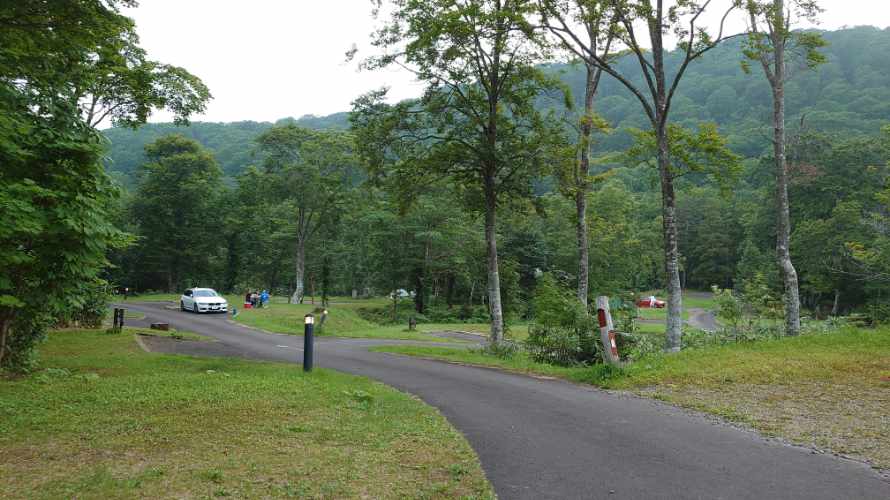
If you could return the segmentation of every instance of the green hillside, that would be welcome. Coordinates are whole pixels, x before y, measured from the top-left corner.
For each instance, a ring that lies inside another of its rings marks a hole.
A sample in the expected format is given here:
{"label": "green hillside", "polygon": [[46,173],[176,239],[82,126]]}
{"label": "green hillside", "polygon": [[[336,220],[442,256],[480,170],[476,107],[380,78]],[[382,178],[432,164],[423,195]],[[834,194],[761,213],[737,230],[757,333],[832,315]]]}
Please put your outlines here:
{"label": "green hillside", "polygon": [[[824,50],[828,61],[816,71],[806,71],[794,65],[794,75],[787,87],[787,120],[792,130],[798,127],[802,116],[808,130],[835,133],[874,135],[890,117],[890,52],[890,30],[870,27],[858,27],[823,33],[829,44]],[[758,73],[747,75],[742,69],[739,41],[719,47],[691,66],[675,100],[673,119],[682,124],[693,125],[702,121],[717,122],[735,151],[747,157],[760,156],[767,144],[763,139],[770,110],[769,90]],[[129,177],[144,160],[142,147],[163,135],[176,132],[196,140],[213,152],[226,175],[234,176],[251,163],[255,137],[274,124],[268,122],[243,121],[228,123],[195,122],[186,128],[167,123],[145,125],[137,130],[115,128],[104,131],[110,142],[107,165],[110,170]],[[603,138],[598,145],[599,151],[620,151],[630,146],[630,136],[621,129],[646,126],[639,104],[617,81],[606,76],[602,81],[596,103],[597,110],[618,132]],[[276,123],[292,121],[304,127],[317,129],[349,127],[346,111],[322,117],[307,115],[297,119],[285,118]],[[577,102],[583,97],[584,75],[579,67],[563,64],[552,64],[548,69],[559,74],[570,87]],[[625,74],[634,74],[635,61],[624,59]]]}

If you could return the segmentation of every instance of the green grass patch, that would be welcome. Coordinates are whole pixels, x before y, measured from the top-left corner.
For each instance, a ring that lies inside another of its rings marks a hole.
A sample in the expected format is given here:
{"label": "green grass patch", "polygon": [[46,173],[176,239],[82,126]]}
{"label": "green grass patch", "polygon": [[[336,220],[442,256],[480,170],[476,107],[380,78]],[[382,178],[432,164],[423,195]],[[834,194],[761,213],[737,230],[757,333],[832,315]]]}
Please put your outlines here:
{"label": "green grass patch", "polygon": [[692,383],[698,385],[721,385],[729,381],[743,381],[749,383],[792,383],[798,380],[817,380],[826,381],[855,378],[860,374],[871,383],[877,383],[881,378],[890,376],[890,329],[866,330],[848,328],[835,333],[726,345],[701,349],[689,349],[672,355],[656,354],[626,366],[614,373],[609,369],[609,376],[601,376],[602,365],[571,367],[560,367],[534,362],[521,353],[509,359],[500,359],[472,350],[434,347],[402,346],[375,346],[374,351],[386,352],[496,366],[520,371],[545,375],[561,374],[564,378],[576,381],[589,380],[604,388],[619,389],[639,388],[661,383]]}
{"label": "green grass patch", "polygon": [[[445,331],[464,332],[482,335],[487,337],[490,333],[491,324],[485,323],[426,323],[417,325],[417,329],[422,332],[440,332]],[[525,340],[528,336],[528,323],[508,325],[508,337],[517,340]]]}
{"label": "green grass patch", "polygon": [[[667,313],[667,309],[665,308],[660,309],[654,308],[637,308],[637,316],[642,319],[666,321]],[[684,303],[684,309],[682,312],[682,318],[684,321],[689,319],[689,313]]]}
{"label": "green grass patch", "polygon": [[664,322],[650,323],[636,322],[637,331],[640,333],[655,334],[659,334],[663,336],[666,330]]}
{"label": "green grass patch", "polygon": [[208,497],[417,498],[493,497],[492,491],[469,444],[434,409],[405,394],[369,380],[321,369],[306,376],[299,366],[238,360],[151,354],[143,352],[129,335],[109,335],[99,332],[70,330],[54,332],[41,348],[42,369],[24,378],[0,379],[0,486],[4,496],[19,498],[204,498]]}
{"label": "green grass patch", "polygon": [[[426,334],[419,331],[407,331],[407,325],[382,326],[367,321],[359,316],[355,307],[343,306],[332,304],[328,307],[329,314],[319,335],[355,338],[381,338],[406,340],[449,341],[445,339]],[[235,320],[246,325],[272,332],[290,334],[302,334],[304,330],[304,317],[318,307],[310,304],[272,304],[265,308],[240,310]],[[318,324],[318,317],[316,313],[316,329]]]}

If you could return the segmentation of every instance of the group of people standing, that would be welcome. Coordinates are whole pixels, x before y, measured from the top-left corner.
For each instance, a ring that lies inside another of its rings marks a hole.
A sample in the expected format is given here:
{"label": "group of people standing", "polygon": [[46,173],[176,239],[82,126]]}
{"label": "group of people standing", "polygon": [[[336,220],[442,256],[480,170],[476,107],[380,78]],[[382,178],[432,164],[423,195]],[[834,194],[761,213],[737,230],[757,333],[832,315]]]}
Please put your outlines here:
{"label": "group of people standing", "polygon": [[262,292],[251,291],[247,291],[245,295],[245,304],[250,304],[252,308],[262,307],[266,307],[269,301],[270,296],[267,290],[262,290]]}

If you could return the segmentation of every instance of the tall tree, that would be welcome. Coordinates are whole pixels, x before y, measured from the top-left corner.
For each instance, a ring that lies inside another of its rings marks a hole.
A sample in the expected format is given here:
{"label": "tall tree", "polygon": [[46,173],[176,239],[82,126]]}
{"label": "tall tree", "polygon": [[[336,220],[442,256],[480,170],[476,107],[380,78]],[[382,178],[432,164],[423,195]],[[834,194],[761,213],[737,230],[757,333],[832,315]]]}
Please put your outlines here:
{"label": "tall tree", "polygon": [[[585,75],[584,81],[585,85],[582,113],[577,125],[578,129],[577,158],[561,185],[575,201],[576,235],[578,250],[578,266],[577,297],[584,306],[588,306],[589,284],[589,230],[587,220],[588,197],[591,190],[591,144],[594,130],[606,130],[609,125],[594,112],[594,99],[598,89],[602,73],[602,69],[587,58],[582,58]],[[574,2],[574,21],[583,26],[583,34],[579,41],[583,41],[586,52],[600,54],[601,59],[608,59],[614,38],[616,25],[609,5],[604,2],[581,2]],[[545,18],[551,5],[545,5],[543,11]],[[569,10],[568,6],[562,6],[561,10]]]}
{"label": "tall tree", "polygon": [[745,6],[747,10],[749,22],[749,33],[745,54],[760,63],[772,91],[773,123],[773,154],[775,163],[776,189],[776,258],[783,277],[785,314],[785,331],[787,335],[800,335],[800,304],[798,274],[791,260],[790,249],[791,224],[788,191],[788,175],[786,159],[785,104],[785,86],[788,76],[786,65],[786,51],[789,45],[804,49],[807,66],[812,67],[824,61],[824,57],[816,50],[825,44],[818,34],[792,31],[791,26],[795,17],[814,19],[821,10],[814,0],[770,0],[766,1],[746,0]]}
{"label": "tall tree", "polygon": [[[110,44],[123,44],[133,34],[132,21],[120,14],[119,7],[136,5],[132,0],[82,0],[77,2],[53,0],[38,2],[4,2],[0,14],[0,165],[0,270],[0,368],[27,369],[34,347],[54,319],[83,305],[86,297],[102,287],[97,278],[106,264],[105,251],[123,245],[125,237],[111,225],[111,211],[116,192],[101,164],[102,140],[77,105],[79,92],[101,77],[96,63]],[[142,107],[151,97],[141,92],[133,92],[130,102]],[[145,113],[134,118],[132,125],[145,120]],[[121,89],[136,82],[128,81],[122,83]]]}
{"label": "tall tree", "polygon": [[499,344],[505,334],[496,230],[499,199],[506,192],[529,192],[529,173],[538,172],[545,165],[545,151],[561,134],[551,129],[533,105],[541,91],[554,87],[534,66],[539,60],[538,46],[527,39],[533,30],[528,21],[533,11],[533,3],[524,0],[394,0],[389,2],[393,12],[385,26],[375,34],[374,43],[385,54],[366,60],[366,66],[372,68],[400,65],[410,69],[428,86],[422,100],[391,107],[382,104],[383,93],[372,94],[356,102],[354,125],[359,127],[384,128],[377,138],[384,138],[390,149],[367,153],[366,158],[372,165],[390,164],[403,173],[406,180],[416,179],[426,173],[449,176],[468,191],[468,196],[483,212],[487,247],[488,295],[491,319],[490,341]]}
{"label": "tall tree", "polygon": [[289,206],[295,222],[295,287],[290,301],[301,304],[305,295],[306,244],[319,230],[323,225],[331,223],[331,219],[336,216],[344,198],[348,186],[350,168],[355,164],[352,138],[348,133],[329,131],[313,131],[290,124],[272,128],[260,135],[257,140],[265,171],[271,178],[270,196],[279,203]]}
{"label": "tall tree", "polygon": [[[554,0],[539,0],[543,14],[542,24],[566,47],[578,56],[616,79],[632,93],[642,106],[656,140],[656,153],[662,197],[662,220],[666,279],[668,294],[667,335],[666,350],[677,351],[681,348],[682,298],[674,181],[676,176],[671,163],[668,125],[674,97],[680,83],[690,64],[729,37],[724,35],[723,28],[726,19],[738,2],[732,1],[721,18],[716,36],[711,36],[706,29],[699,25],[699,20],[712,2],[707,0],[702,3],[690,0],[677,0],[670,8],[661,0],[579,0],[571,4]],[[618,39],[637,62],[642,75],[643,84],[633,75],[625,74],[616,61],[590,50],[574,22],[582,8],[591,11],[605,4],[613,8],[615,21],[621,29],[616,31]],[[667,71],[665,65],[666,51],[665,38],[671,35],[679,39],[680,57],[675,71]]]}
{"label": "tall tree", "polygon": [[193,280],[207,275],[219,246],[223,244],[216,226],[224,223],[218,205],[223,187],[221,170],[212,155],[196,141],[175,135],[168,135],[146,146],[145,150],[148,161],[143,167],[141,179],[133,206],[134,217],[139,226],[141,267],[149,269],[141,288],[159,284],[171,292],[188,285],[198,285]]}

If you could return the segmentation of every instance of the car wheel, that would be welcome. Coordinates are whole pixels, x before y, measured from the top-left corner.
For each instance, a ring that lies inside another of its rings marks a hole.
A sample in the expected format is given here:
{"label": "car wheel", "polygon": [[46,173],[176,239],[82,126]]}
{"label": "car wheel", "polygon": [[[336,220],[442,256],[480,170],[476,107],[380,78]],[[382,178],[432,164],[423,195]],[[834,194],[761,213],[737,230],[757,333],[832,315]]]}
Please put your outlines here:
{"label": "car wheel", "polygon": [[196,302],[193,306],[193,312],[195,313],[199,313],[199,311],[197,303]]}

